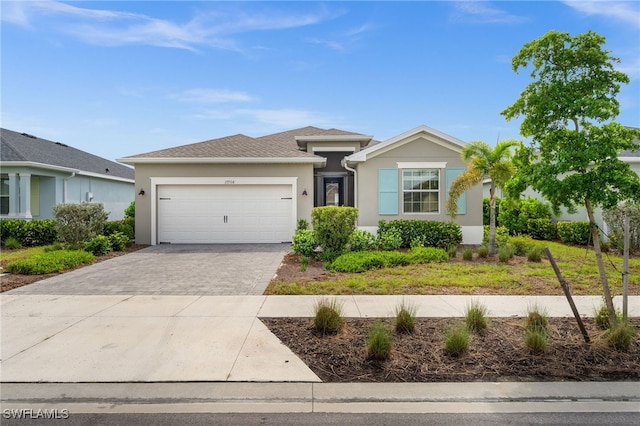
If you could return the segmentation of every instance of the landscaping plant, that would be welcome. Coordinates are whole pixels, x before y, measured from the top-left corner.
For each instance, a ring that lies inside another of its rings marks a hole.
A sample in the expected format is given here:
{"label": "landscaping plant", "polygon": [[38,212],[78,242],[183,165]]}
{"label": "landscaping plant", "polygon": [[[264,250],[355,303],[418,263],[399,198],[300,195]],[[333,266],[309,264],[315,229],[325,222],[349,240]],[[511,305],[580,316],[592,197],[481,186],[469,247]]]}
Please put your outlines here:
{"label": "landscaping plant", "polygon": [[344,320],[342,314],[342,305],[335,299],[328,300],[326,299],[320,299],[314,307],[314,319],[313,321],[315,330],[324,335],[329,334],[335,334],[343,328],[344,324]]}
{"label": "landscaping plant", "polygon": [[465,353],[469,348],[470,338],[468,330],[463,326],[453,326],[448,329],[445,334],[445,338],[444,343],[445,350],[449,355],[457,357]]}
{"label": "landscaping plant", "polygon": [[383,361],[390,358],[393,341],[392,335],[383,322],[377,322],[369,331],[366,339],[367,355],[368,359],[379,361]]}
{"label": "landscaping plant", "polygon": [[608,331],[606,335],[609,346],[619,351],[628,351],[633,339],[634,329],[632,325],[626,320],[620,320],[613,325]]}
{"label": "landscaping plant", "polygon": [[471,248],[465,247],[462,252],[462,256],[465,261],[471,261],[473,258],[473,251]]}
{"label": "landscaping plant", "polygon": [[396,308],[395,317],[395,332],[402,334],[408,334],[413,333],[415,329],[416,313],[416,306],[407,304],[403,301],[400,306]]}
{"label": "landscaping plant", "polygon": [[100,203],[85,203],[75,204],[69,203],[54,205],[53,210],[56,222],[56,227],[60,240],[67,243],[78,244],[85,242],[102,233],[109,214],[104,211],[104,206]]}
{"label": "landscaping plant", "polygon": [[488,327],[487,312],[487,308],[478,301],[472,301],[470,305],[466,307],[465,318],[465,322],[468,330],[476,333],[484,331]]}
{"label": "landscaping plant", "polygon": [[351,207],[324,206],[312,208],[312,223],[316,239],[318,244],[322,250],[322,257],[325,262],[331,262],[340,255],[345,252],[351,235],[354,232],[358,215],[358,209]]}

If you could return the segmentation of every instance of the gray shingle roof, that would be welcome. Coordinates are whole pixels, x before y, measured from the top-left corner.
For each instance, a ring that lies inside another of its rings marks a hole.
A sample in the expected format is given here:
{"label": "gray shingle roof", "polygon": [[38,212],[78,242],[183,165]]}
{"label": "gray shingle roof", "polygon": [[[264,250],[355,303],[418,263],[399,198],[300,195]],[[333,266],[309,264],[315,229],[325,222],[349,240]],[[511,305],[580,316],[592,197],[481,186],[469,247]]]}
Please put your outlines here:
{"label": "gray shingle roof", "polygon": [[240,134],[166,149],[149,152],[123,158],[122,160],[141,158],[274,158],[307,158],[311,159],[319,157],[311,153],[299,150],[295,137],[302,136],[347,135],[357,135],[359,134],[336,129],[322,129],[310,126],[255,138]]}
{"label": "gray shingle roof", "polygon": [[133,180],[135,173],[132,168],[74,148],[59,142],[55,142],[30,135],[0,128],[0,158],[2,162],[30,162],[62,167],[84,172],[88,172],[103,175],[107,177],[111,176]]}

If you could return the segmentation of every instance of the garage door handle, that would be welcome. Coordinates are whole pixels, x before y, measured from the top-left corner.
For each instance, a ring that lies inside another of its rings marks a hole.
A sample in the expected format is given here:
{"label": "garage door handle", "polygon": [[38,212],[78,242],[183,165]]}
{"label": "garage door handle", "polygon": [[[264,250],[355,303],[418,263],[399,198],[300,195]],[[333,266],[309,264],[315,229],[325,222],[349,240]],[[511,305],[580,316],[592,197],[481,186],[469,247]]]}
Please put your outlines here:
{"label": "garage door handle", "polygon": [[281,197],[282,200],[292,200],[292,197]]}
{"label": "garage door handle", "polygon": [[171,200],[171,198],[164,197],[160,197],[159,200]]}

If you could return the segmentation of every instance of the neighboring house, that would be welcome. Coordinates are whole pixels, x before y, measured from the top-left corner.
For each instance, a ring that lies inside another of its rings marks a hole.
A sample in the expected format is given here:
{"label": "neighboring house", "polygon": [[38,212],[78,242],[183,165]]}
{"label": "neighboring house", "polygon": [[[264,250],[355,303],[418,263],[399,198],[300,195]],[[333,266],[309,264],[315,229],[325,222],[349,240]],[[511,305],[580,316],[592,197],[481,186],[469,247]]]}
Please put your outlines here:
{"label": "neighboring house", "polygon": [[134,199],[134,170],[129,167],[119,164],[60,143],[5,129],[0,129],[0,191],[0,218],[39,219],[53,219],[52,206],[62,203],[101,202],[109,213],[109,220],[116,220],[124,218],[124,210]]}
{"label": "neighboring house", "polygon": [[[136,184],[136,242],[143,244],[176,243],[243,243],[291,241],[298,219],[310,220],[312,207],[335,205],[356,206],[359,210],[358,227],[375,232],[379,220],[414,219],[448,221],[444,205],[449,184],[466,167],[460,156],[464,142],[425,126],[420,127],[381,143],[374,141],[371,136],[334,129],[307,127],[255,138],[237,135],[122,158],[117,161],[135,166]],[[463,228],[464,243],[477,244],[482,241],[482,187],[478,185],[465,193],[459,203],[459,215],[456,220]]]}
{"label": "neighboring house", "polygon": [[[632,151],[630,150],[621,152],[618,159],[629,164],[631,170],[640,176],[640,149]],[[585,208],[578,206],[576,213],[572,214],[567,213],[566,209],[562,207],[560,210],[560,214],[554,217],[558,221],[588,221],[587,213]],[[524,197],[532,197],[544,201],[544,197],[540,193],[529,188],[521,195]],[[483,198],[489,198],[490,179],[485,179],[483,183]],[[596,222],[601,226],[603,226],[602,214],[602,208],[596,208],[594,214]],[[503,196],[502,192],[498,189],[495,194],[499,197]],[[640,141],[636,141],[636,144],[640,146]],[[605,230],[606,228],[606,224],[604,224]]]}

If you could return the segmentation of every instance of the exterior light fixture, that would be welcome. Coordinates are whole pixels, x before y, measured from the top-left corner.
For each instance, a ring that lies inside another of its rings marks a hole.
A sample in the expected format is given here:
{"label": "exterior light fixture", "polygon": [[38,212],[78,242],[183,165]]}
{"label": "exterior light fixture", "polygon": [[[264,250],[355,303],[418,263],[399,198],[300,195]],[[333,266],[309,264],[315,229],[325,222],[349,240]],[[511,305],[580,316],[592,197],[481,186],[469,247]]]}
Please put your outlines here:
{"label": "exterior light fixture", "polygon": [[145,190],[142,188],[141,188],[138,194],[138,195],[142,196],[145,195]]}
{"label": "exterior light fixture", "polygon": [[306,189],[304,189],[302,193],[303,196],[307,196],[308,194]]}

